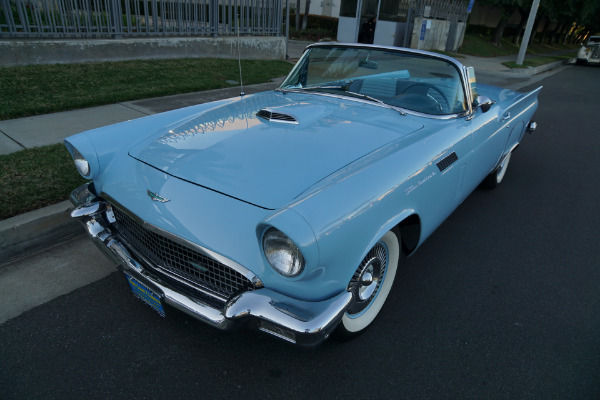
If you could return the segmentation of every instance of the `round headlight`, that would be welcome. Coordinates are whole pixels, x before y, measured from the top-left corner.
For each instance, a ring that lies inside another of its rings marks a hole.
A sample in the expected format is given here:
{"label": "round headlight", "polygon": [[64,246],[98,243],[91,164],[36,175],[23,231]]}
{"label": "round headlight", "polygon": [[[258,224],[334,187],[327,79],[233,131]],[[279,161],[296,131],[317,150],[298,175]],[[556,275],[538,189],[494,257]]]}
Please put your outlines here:
{"label": "round headlight", "polygon": [[291,277],[296,276],[301,273],[304,267],[304,258],[298,247],[282,232],[274,228],[270,228],[263,236],[263,248],[266,259],[275,270],[286,277]]}
{"label": "round headlight", "polygon": [[78,171],[82,176],[86,177],[90,175],[90,166],[88,162],[79,151],[75,148],[73,148],[72,155],[75,165]]}

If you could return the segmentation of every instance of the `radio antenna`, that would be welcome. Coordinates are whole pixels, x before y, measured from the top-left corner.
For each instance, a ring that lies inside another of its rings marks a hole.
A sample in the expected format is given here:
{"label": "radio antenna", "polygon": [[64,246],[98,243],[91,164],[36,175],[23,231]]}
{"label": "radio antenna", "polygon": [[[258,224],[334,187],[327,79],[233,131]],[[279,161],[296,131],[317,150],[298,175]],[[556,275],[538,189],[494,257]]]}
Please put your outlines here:
{"label": "radio antenna", "polygon": [[239,24],[240,16],[238,13],[237,24],[237,39],[238,57],[238,61],[240,80],[240,84],[241,90],[240,95],[242,98],[245,94],[243,86],[242,75],[241,63],[240,46],[240,37],[239,30],[240,32]]}

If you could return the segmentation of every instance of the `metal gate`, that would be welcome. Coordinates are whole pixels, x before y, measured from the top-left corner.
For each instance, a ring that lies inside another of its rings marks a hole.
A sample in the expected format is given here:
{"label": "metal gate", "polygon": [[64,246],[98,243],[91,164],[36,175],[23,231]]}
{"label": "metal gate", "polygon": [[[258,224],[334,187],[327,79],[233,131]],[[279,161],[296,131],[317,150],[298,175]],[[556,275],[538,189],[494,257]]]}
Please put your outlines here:
{"label": "metal gate", "polygon": [[281,35],[282,25],[282,0],[0,0],[0,38],[12,37],[37,38],[76,37],[86,38],[107,37],[153,37],[176,36],[226,36],[239,34],[246,35]]}

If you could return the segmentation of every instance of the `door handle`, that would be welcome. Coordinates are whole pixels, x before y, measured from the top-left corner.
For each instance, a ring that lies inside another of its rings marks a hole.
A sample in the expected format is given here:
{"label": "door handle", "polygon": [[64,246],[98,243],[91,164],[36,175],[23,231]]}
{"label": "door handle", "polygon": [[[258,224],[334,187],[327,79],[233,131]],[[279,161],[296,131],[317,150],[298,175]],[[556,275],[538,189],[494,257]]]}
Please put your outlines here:
{"label": "door handle", "polygon": [[502,118],[503,121],[507,120],[511,118],[511,116],[510,112],[507,112]]}

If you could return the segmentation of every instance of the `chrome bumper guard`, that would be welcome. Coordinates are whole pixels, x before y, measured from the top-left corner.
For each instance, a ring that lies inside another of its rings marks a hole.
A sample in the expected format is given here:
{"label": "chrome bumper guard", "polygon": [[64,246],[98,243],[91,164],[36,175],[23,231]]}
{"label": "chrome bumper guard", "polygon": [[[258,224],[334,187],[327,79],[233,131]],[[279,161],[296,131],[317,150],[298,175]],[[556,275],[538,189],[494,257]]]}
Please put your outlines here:
{"label": "chrome bumper guard", "polygon": [[287,341],[302,346],[312,347],[317,345],[326,339],[335,328],[354,299],[350,292],[345,291],[330,299],[318,302],[311,302],[294,299],[266,288],[262,288],[242,293],[227,301],[223,309],[219,310],[197,299],[191,298],[174,290],[148,273],[143,261],[134,256],[123,239],[112,233],[105,215],[105,203],[88,190],[88,183],[72,191],[70,198],[75,207],[71,215],[82,223],[98,248],[122,270],[156,293],[163,302],[212,326],[224,330],[232,330],[251,321],[251,326]]}

